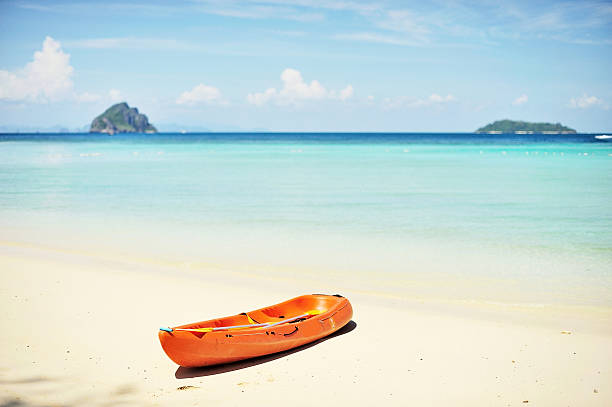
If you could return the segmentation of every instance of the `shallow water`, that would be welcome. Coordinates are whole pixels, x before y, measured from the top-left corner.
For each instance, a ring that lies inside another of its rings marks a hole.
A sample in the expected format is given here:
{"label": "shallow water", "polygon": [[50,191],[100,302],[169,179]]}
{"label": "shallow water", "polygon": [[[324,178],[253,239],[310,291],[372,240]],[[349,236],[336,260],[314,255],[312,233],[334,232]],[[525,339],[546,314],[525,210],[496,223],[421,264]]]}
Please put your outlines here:
{"label": "shallow water", "polygon": [[336,278],[360,289],[415,295],[422,285],[427,293],[451,298],[463,284],[461,298],[499,299],[501,286],[509,287],[506,300],[612,305],[612,144],[587,135],[557,136],[501,136],[462,134],[230,134],[104,136],[104,135],[0,135],[0,240],[101,251],[183,264],[220,264],[273,276],[309,274],[312,278]]}

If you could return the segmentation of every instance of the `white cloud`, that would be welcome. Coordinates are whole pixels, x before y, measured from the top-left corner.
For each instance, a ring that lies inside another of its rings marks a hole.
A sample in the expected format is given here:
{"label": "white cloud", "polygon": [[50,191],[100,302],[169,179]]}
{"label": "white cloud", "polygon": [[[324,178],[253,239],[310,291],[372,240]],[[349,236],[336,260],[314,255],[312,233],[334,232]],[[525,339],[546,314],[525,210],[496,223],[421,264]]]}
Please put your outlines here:
{"label": "white cloud", "polygon": [[176,102],[178,104],[182,104],[192,106],[201,103],[211,104],[214,103],[223,103],[222,96],[220,90],[212,86],[210,86],[200,83],[191,90],[183,92],[177,99]]}
{"label": "white cloud", "polygon": [[570,101],[569,106],[573,108],[583,108],[581,109],[589,108],[595,106],[600,106],[607,109],[607,106],[602,99],[595,96],[588,96],[587,94],[583,94],[581,97],[573,98]]}
{"label": "white cloud", "polygon": [[91,103],[109,100],[115,102],[121,100],[124,96],[117,89],[111,89],[106,96],[95,93],[87,92],[79,93],[75,91],[72,79],[74,69],[70,64],[70,55],[64,52],[60,43],[48,35],[43,42],[42,50],[35,52],[32,61],[26,64],[24,68],[11,72],[0,69],[0,100],[41,103],[61,101],[71,101],[79,103]]}
{"label": "white cloud", "polygon": [[43,42],[42,50],[34,53],[33,61],[29,62],[24,68],[14,72],[0,70],[0,100],[41,102],[42,103],[70,98],[74,96],[72,76],[74,70],[70,63],[70,55],[63,52],[60,43],[47,36]]}
{"label": "white cloud", "polygon": [[443,96],[433,93],[428,97],[423,99],[415,98],[410,98],[402,96],[393,98],[385,98],[383,101],[383,107],[387,109],[401,108],[402,107],[413,108],[435,106],[441,106],[457,100],[451,93]]}
{"label": "white cloud", "polygon": [[519,106],[528,102],[528,97],[526,94],[522,94],[512,102],[512,105]]}
{"label": "white cloud", "polygon": [[293,69],[287,68],[282,72],[281,77],[284,86],[280,93],[283,96],[290,99],[321,99],[325,97],[327,93],[326,89],[316,80],[312,80],[310,84],[305,83],[300,72]]}
{"label": "white cloud", "polygon": [[339,96],[338,98],[343,101],[344,101],[352,97],[354,92],[352,85],[348,85],[347,87],[343,89],[339,92]]}
{"label": "white cloud", "polygon": [[294,69],[288,68],[281,73],[282,89],[269,88],[262,92],[249,94],[247,96],[248,102],[257,106],[261,106],[271,101],[279,105],[295,104],[301,101],[312,100],[334,99],[338,100],[345,101],[353,96],[354,92],[352,85],[347,86],[338,92],[333,90],[329,91],[316,80],[312,80],[309,84],[305,82],[300,72]]}
{"label": "white cloud", "polygon": [[446,96],[441,96],[437,94],[433,93],[435,94],[430,95],[428,99],[422,102],[422,104],[429,105],[433,104],[437,104],[451,102],[455,100],[455,98],[453,95],[449,94]]}
{"label": "white cloud", "polygon": [[257,106],[261,106],[265,104],[270,100],[277,96],[276,88],[269,88],[263,92],[259,93],[249,94],[247,96],[247,100],[248,102]]}
{"label": "white cloud", "polygon": [[123,96],[119,90],[115,89],[111,89],[108,93],[108,97],[109,97],[111,101],[116,102],[120,101],[123,97]]}

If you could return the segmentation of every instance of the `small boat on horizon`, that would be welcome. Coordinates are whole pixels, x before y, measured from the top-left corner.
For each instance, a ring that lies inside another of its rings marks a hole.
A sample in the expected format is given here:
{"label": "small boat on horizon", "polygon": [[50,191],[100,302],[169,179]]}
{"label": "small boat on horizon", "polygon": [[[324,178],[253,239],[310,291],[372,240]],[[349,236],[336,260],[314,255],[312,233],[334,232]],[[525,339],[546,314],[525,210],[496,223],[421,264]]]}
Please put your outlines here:
{"label": "small boat on horizon", "polygon": [[604,135],[601,135],[595,136],[595,139],[602,140],[607,140],[612,139],[612,136],[610,135],[602,134]]}
{"label": "small boat on horizon", "polygon": [[278,304],[256,310],[227,317],[183,325],[172,328],[161,327],[158,335],[162,347],[168,357],[181,367],[197,367],[228,363],[241,360],[280,352],[312,342],[334,333],[350,322],[353,312],[350,302],[340,295],[313,294],[300,296]]}

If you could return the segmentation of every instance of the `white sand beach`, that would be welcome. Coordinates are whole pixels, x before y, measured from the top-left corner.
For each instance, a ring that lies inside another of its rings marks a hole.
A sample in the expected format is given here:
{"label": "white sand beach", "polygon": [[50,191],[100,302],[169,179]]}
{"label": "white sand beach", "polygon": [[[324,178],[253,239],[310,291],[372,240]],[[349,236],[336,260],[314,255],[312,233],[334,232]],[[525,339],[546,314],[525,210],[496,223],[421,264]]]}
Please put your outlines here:
{"label": "white sand beach", "polygon": [[[566,1],[234,0],[118,1],[0,0],[0,407],[242,407],[371,406],[450,407],[612,407],[612,0]],[[188,365],[230,360],[286,348],[326,332],[340,329],[321,339],[286,351],[223,365],[193,368],[178,367],[163,351],[158,333],[172,359]],[[349,308],[343,299],[316,296],[274,308],[278,304],[308,294],[341,295],[350,301],[354,315],[344,327]],[[253,332],[238,331],[247,320]]]}
{"label": "white sand beach", "polygon": [[197,274],[165,268],[163,264],[121,261],[87,253],[68,252],[4,242],[0,247],[0,302],[3,333],[0,354],[0,406],[106,406],[125,405],[152,406],[225,406],[276,403],[305,406],[319,402],[325,405],[384,405],[481,406],[608,406],[612,404],[612,327],[609,309],[573,309],[539,310],[491,304],[446,304],[421,299],[417,301],[346,291],[340,292],[351,300],[354,310],[353,322],[333,337],[293,351],[224,366],[195,369],[179,368],[165,356],[157,340],[157,327],[225,316],[275,303],[298,295],[316,292],[338,293],[342,287],[295,280],[273,281],[261,277],[214,270]]}

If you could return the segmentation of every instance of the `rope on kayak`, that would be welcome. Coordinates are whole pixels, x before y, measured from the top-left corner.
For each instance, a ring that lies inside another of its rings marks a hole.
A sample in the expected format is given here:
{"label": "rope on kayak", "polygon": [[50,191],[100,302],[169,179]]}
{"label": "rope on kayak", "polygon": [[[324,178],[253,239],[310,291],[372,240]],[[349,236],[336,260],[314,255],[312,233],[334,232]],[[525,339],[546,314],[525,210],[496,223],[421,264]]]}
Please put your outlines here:
{"label": "rope on kayak", "polygon": [[295,328],[293,332],[282,334],[285,336],[289,336],[297,332],[300,329],[296,326],[293,327]]}
{"label": "rope on kayak", "polygon": [[[242,325],[214,327],[196,328],[169,328],[161,327],[159,330],[171,333],[175,331],[182,331],[196,333],[205,333],[223,330],[248,329],[249,328],[269,328],[286,323],[294,323],[303,321],[310,316],[317,315],[326,311],[316,310],[310,310],[304,314],[300,315],[273,323],[262,323]],[[250,321],[252,319],[245,313],[242,314],[247,315]],[[276,333],[272,332],[273,336]]]}
{"label": "rope on kayak", "polygon": [[259,322],[254,319],[245,312],[241,313],[238,315],[243,315],[247,317],[249,321],[249,323],[253,324],[254,323],[259,324]]}

